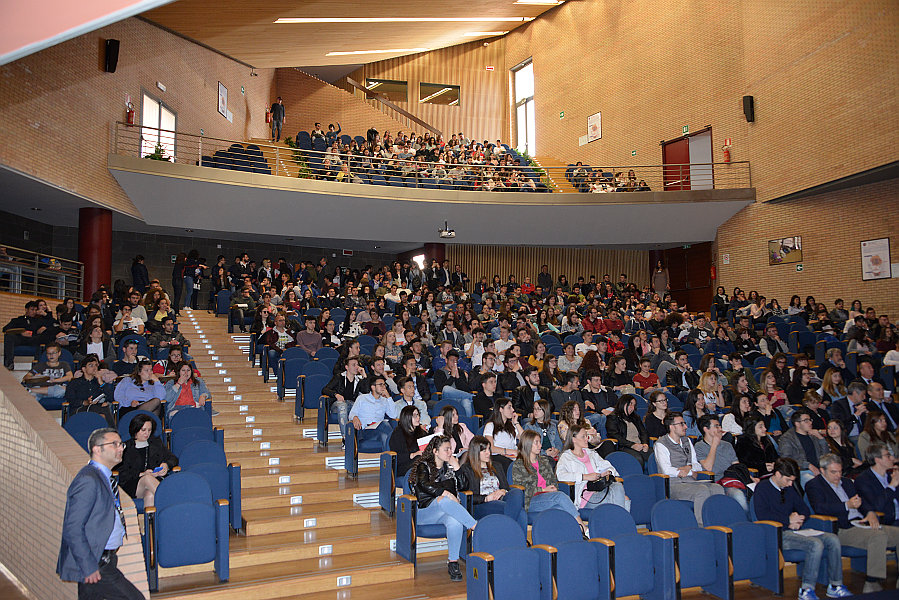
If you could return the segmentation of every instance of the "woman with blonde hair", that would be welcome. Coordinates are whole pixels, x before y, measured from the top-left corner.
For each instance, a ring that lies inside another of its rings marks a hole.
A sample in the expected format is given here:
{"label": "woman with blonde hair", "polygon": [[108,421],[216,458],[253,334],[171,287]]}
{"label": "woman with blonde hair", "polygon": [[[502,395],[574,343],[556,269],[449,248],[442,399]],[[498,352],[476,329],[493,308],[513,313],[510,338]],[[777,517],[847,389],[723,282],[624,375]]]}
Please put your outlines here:
{"label": "woman with blonde hair", "polygon": [[834,401],[847,396],[847,389],[842,377],[841,371],[836,368],[828,368],[822,379],[822,384],[817,393],[822,397],[825,406],[830,406]]}
{"label": "woman with blonde hair", "polygon": [[726,402],[723,393],[723,387],[720,382],[717,373],[710,371],[704,371],[700,377],[698,387],[705,399],[706,405],[711,405],[716,406],[718,410],[726,408]]}

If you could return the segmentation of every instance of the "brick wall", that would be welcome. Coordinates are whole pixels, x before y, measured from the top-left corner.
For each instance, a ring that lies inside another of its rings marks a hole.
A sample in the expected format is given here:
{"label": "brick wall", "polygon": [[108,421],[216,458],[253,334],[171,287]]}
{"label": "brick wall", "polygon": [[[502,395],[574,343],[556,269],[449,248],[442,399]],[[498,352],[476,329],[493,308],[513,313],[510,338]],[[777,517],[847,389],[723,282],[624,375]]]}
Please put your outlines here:
{"label": "brick wall", "polygon": [[277,69],[274,84],[285,105],[286,120],[283,135],[295,137],[298,130],[312,131],[315,122],[321,122],[324,130],[332,123],[341,125],[342,133],[353,137],[359,135],[364,137],[372,125],[382,133],[386,130],[394,132],[406,128],[403,123],[388,116],[349,93],[312,76],[292,68]]}
{"label": "brick wall", "polygon": [[[178,115],[176,129],[199,135],[202,128],[207,136],[239,140],[268,135],[264,116],[273,94],[274,70],[258,69],[259,77],[251,77],[249,68],[133,17],[0,67],[0,158],[0,162],[98,203],[133,216],[140,214],[107,169],[107,153],[112,149],[111,123],[124,119],[126,93],[130,95],[136,109],[135,121],[140,124],[142,90],[163,102]],[[105,74],[100,63],[102,41],[110,37],[121,41],[117,72]],[[229,89],[228,107],[233,112],[233,124],[217,112],[218,81]],[[156,81],[166,86],[165,93],[156,87]]]}
{"label": "brick wall", "polygon": [[[719,228],[716,243],[718,248],[713,259],[717,262],[718,285],[725,285],[729,295],[735,285],[747,291],[754,289],[786,306],[792,294],[799,294],[804,302],[806,295],[812,295],[830,308],[837,297],[843,298],[847,305],[854,299],[860,299],[864,307],[873,306],[881,313],[889,314],[893,322],[899,321],[899,273],[893,270],[893,279],[861,281],[860,241],[890,236],[892,263],[899,263],[899,180],[894,180],[778,203],[756,203],[745,208]],[[768,266],[767,240],[802,235],[803,255],[803,271],[797,271],[794,264]],[[721,256],[727,252],[730,256],[730,265],[724,265]]]}
{"label": "brick wall", "polygon": [[[87,453],[54,421],[54,416],[44,410],[5,369],[0,369],[0,451],[4,457],[0,464],[0,555],[0,561],[25,586],[32,597],[44,600],[71,599],[77,596],[77,584],[62,582],[55,574],[68,486],[76,473],[88,460]],[[122,493],[122,502],[130,534],[119,554],[119,569],[149,598],[135,508],[130,497]]]}

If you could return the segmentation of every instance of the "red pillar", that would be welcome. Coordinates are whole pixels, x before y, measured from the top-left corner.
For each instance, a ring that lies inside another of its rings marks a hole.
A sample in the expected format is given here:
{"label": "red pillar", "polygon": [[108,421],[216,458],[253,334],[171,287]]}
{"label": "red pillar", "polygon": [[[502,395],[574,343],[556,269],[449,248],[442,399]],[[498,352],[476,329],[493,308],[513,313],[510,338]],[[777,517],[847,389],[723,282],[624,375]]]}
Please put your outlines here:
{"label": "red pillar", "polygon": [[84,300],[87,301],[100,285],[111,286],[111,250],[112,214],[110,210],[97,207],[85,207],[79,209],[79,261],[84,264],[84,275],[83,290]]}
{"label": "red pillar", "polygon": [[426,259],[426,267],[430,267],[430,260],[436,260],[441,264],[445,259],[445,254],[446,246],[442,243],[424,243],[424,252]]}

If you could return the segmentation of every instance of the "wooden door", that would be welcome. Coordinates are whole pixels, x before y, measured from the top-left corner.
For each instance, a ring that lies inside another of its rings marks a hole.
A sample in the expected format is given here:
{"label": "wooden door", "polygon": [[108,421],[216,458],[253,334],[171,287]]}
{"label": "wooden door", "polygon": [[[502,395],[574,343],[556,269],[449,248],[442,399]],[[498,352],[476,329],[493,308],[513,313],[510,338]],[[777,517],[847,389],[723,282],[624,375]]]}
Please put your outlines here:
{"label": "wooden door", "polygon": [[664,190],[690,190],[690,162],[689,141],[687,137],[662,144],[663,180]]}

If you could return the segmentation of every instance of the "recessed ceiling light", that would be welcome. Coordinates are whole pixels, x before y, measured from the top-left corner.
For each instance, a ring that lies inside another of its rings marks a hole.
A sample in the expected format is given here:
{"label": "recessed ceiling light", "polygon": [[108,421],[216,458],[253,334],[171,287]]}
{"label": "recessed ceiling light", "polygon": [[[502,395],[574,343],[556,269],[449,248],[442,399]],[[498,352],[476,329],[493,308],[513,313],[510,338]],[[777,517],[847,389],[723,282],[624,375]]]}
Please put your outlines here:
{"label": "recessed ceiling light", "polygon": [[194,232],[194,229],[188,228],[186,229],[185,230],[185,231],[190,233]]}
{"label": "recessed ceiling light", "polygon": [[31,210],[37,212],[38,212],[42,211],[42,209],[38,207],[31,207]]}
{"label": "recessed ceiling light", "polygon": [[463,33],[463,36],[471,37],[486,36],[495,36],[504,35],[508,33],[508,31],[475,31]]}
{"label": "recessed ceiling light", "polygon": [[374,249],[380,249],[381,247],[380,245],[376,245],[375,244]]}
{"label": "recessed ceiling light", "polygon": [[516,16],[514,17],[400,17],[336,18],[279,18],[273,23],[278,24],[310,24],[333,23],[391,23],[436,22],[522,22],[532,21],[534,17]]}
{"label": "recessed ceiling light", "polygon": [[410,48],[406,49],[393,49],[371,50],[343,51],[335,51],[327,53],[325,56],[341,56],[350,55],[373,54],[405,53],[423,52],[428,50],[428,48]]}
{"label": "recessed ceiling light", "polygon": [[450,87],[445,87],[440,90],[420,100],[420,103],[424,103],[430,100],[435,97],[445,93],[454,89]]}

